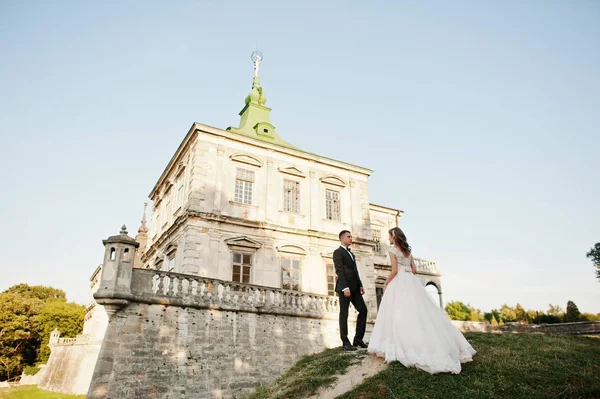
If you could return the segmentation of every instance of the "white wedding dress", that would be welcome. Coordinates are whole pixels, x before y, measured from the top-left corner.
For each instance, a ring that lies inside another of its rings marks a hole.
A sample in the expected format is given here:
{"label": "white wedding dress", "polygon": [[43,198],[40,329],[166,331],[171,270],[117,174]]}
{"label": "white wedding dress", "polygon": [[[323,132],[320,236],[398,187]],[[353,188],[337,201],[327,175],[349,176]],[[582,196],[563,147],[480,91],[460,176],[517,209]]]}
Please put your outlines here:
{"label": "white wedding dress", "polygon": [[382,298],[368,348],[369,352],[385,358],[385,362],[398,361],[407,367],[415,367],[430,373],[461,373],[461,363],[470,361],[476,352],[464,337],[454,326],[447,315],[433,302],[417,277],[412,274],[410,264],[412,254],[407,258],[397,248],[393,247],[388,251],[396,256],[398,268],[398,273],[388,285]]}

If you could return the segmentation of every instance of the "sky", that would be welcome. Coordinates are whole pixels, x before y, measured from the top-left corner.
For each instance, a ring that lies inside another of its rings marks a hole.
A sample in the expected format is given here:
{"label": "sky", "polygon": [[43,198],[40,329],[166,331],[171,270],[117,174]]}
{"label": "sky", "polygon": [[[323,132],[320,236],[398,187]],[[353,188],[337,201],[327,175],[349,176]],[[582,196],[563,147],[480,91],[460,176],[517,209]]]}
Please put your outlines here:
{"label": "sky", "polygon": [[459,300],[486,311],[506,304],[541,310],[573,300],[582,312],[600,313],[600,282],[586,253],[600,238],[600,3],[593,1],[448,2],[330,1],[186,1],[24,2],[0,0],[0,221],[0,291],[18,283],[41,284],[64,289],[70,301],[89,302],[89,277],[103,259],[102,239],[117,233],[124,222],[135,236],[148,194],[194,121],[221,128],[237,125],[245,96],[250,92],[253,70],[250,54],[258,48],[265,56],[259,73],[278,135],[301,149],[375,170],[369,180],[369,202],[404,210],[400,223],[416,256],[439,262],[444,300]]}

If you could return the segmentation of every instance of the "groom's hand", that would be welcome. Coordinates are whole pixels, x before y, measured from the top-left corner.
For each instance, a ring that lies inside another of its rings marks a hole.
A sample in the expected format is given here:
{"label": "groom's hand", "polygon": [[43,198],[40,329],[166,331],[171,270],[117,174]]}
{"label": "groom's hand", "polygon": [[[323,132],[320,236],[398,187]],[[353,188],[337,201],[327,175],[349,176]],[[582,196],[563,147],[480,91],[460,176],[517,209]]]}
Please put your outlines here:
{"label": "groom's hand", "polygon": [[360,291],[361,295],[364,295],[365,291],[363,287],[360,287]]}
{"label": "groom's hand", "polygon": [[351,297],[351,294],[350,289],[348,289],[344,291],[344,296],[347,297]]}

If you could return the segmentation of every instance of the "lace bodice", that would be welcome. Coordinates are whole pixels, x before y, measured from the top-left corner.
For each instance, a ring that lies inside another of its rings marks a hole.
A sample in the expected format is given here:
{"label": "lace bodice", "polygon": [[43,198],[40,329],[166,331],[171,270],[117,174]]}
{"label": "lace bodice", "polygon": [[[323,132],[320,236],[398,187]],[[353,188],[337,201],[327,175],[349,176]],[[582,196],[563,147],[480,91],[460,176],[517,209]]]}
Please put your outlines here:
{"label": "lace bodice", "polygon": [[395,255],[399,272],[412,272],[411,266],[411,262],[412,254],[411,254],[407,257],[405,257],[403,253],[395,247],[392,246],[388,251],[392,254]]}

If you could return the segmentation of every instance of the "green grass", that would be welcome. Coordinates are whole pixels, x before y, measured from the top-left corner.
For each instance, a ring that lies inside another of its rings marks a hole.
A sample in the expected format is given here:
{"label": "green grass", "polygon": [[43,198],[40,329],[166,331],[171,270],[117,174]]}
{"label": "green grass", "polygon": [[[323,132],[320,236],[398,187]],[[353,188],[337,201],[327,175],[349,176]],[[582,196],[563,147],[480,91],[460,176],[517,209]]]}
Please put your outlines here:
{"label": "green grass", "polygon": [[[397,362],[392,363],[382,372],[366,380],[352,391],[338,397],[338,399],[406,398],[433,399],[491,399],[508,398],[512,399],[595,398],[600,398],[600,336],[590,337],[560,335],[471,333],[465,335],[478,352],[473,362],[465,364],[460,375],[443,374],[433,375],[413,368],[408,369]],[[351,355],[335,349],[302,359],[273,385],[257,389],[251,399],[307,398],[317,392],[319,387],[334,383],[338,372],[343,372],[365,352]]]}
{"label": "green grass", "polygon": [[352,391],[339,397],[345,399],[387,398],[442,398],[446,399],[461,398],[509,398],[513,399],[524,398],[600,398],[600,339],[596,337],[587,337],[528,334],[478,334],[473,333],[465,335],[478,352],[473,362],[464,365],[460,375],[433,375],[414,369],[407,369],[397,362],[392,363],[386,370],[369,379]]}
{"label": "green grass", "polygon": [[42,390],[38,389],[35,385],[29,386],[23,386],[12,388],[0,388],[0,399],[81,399],[85,398],[85,395],[69,395],[47,391]]}
{"label": "green grass", "polygon": [[360,361],[366,355],[366,351],[346,352],[342,351],[340,347],[335,349],[328,349],[318,354],[310,356],[306,356],[299,360],[288,372],[282,376],[273,385],[260,387],[247,399],[293,399],[306,398],[315,394],[320,387],[332,385],[337,379],[337,375],[344,374],[350,365]]}

